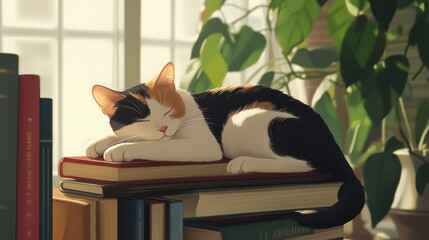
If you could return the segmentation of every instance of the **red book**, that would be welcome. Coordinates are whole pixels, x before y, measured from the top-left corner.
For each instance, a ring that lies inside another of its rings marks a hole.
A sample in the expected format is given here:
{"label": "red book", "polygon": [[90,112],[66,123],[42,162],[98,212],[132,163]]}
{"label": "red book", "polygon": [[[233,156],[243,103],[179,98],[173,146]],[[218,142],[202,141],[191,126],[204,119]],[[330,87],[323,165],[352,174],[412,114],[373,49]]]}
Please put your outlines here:
{"label": "red book", "polygon": [[39,239],[39,135],[40,109],[39,105],[40,93],[40,81],[39,76],[33,75],[19,75],[19,94],[18,117],[18,151],[17,174],[17,240],[30,239]]}
{"label": "red book", "polygon": [[279,178],[288,178],[312,176],[328,176],[315,171],[303,173],[260,173],[238,174],[230,174],[226,171],[229,160],[225,159],[212,162],[176,162],[158,161],[136,160],[128,162],[111,162],[100,159],[93,159],[86,157],[63,157],[60,161],[58,167],[58,173],[60,177],[92,182],[116,184],[140,184],[177,183],[211,181],[220,181],[254,179]]}

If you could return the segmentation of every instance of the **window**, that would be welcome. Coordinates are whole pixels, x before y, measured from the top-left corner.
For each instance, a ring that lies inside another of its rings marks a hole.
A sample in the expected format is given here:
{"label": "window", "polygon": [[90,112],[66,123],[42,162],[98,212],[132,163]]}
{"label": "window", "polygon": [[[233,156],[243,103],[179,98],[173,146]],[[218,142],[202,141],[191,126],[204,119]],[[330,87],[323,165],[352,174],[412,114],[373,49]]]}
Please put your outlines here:
{"label": "window", "polygon": [[[160,1],[140,0],[132,0],[141,6],[140,17],[141,21],[134,30],[141,33],[136,48],[140,47],[140,58],[137,62],[140,69],[140,79],[124,79],[124,65],[122,61],[124,34],[123,29],[125,0],[40,0],[36,1],[16,0],[0,0],[0,51],[19,54],[20,60],[20,74],[36,74],[41,76],[41,97],[54,98],[53,173],[57,175],[57,162],[63,156],[85,155],[85,144],[91,139],[110,130],[107,119],[98,108],[92,97],[91,89],[94,84],[101,84],[114,89],[123,89],[127,82],[145,82],[156,76],[164,65],[170,60],[174,61],[176,68],[176,85],[180,86],[180,80],[186,69],[193,44],[198,35],[200,11],[203,5],[204,0],[164,0]],[[232,5],[223,8],[229,22],[243,15],[241,8],[250,8],[261,3],[261,0],[231,0]],[[228,75],[226,84],[242,82],[259,67],[255,66],[243,73],[233,73]],[[254,26],[264,26],[265,13],[261,10],[252,13],[247,21]],[[259,64],[267,60],[266,53],[261,58]]]}
{"label": "window", "polygon": [[65,0],[61,1],[53,0],[28,1],[22,0],[0,0],[1,17],[0,22],[0,51],[19,54],[19,74],[36,74],[41,76],[41,96],[54,99],[54,128],[53,155],[54,163],[53,170],[55,176],[57,169],[57,161],[61,156],[70,155],[83,155],[86,142],[97,135],[109,130],[108,124],[99,124],[107,121],[92,99],[91,88],[94,84],[102,84],[114,88],[118,86],[120,80],[117,76],[118,65],[116,61],[118,49],[117,26],[118,8],[119,0]]}

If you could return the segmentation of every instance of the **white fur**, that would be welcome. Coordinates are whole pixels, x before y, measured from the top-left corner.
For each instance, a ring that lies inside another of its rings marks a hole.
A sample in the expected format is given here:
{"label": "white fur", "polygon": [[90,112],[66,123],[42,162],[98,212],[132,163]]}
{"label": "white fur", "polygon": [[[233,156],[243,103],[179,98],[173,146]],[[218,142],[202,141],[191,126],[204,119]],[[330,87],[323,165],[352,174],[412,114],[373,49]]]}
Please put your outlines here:
{"label": "white fur", "polygon": [[271,120],[277,117],[286,118],[295,118],[295,116],[285,112],[280,112],[256,108],[243,110],[230,117],[225,126],[222,135],[222,140],[225,157],[232,159],[228,166],[228,172],[232,173],[251,172],[299,172],[313,170],[305,161],[299,160],[289,156],[280,156],[273,152],[270,146],[270,139],[268,133],[268,127]]}

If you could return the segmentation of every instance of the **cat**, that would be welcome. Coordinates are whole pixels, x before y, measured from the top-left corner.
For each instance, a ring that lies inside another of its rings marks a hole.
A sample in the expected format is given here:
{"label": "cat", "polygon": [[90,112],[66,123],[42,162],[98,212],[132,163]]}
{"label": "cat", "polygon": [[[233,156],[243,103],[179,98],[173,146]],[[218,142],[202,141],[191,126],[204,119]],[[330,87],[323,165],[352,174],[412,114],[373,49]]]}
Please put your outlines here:
{"label": "cat", "polygon": [[174,64],[170,61],[162,70],[159,75],[148,82],[133,87],[122,92],[116,91],[100,85],[95,85],[92,90],[94,99],[105,115],[109,117],[113,132],[95,139],[89,143],[86,149],[86,156],[93,158],[103,156],[106,161],[130,161],[134,159],[144,159],[158,161],[215,161],[224,157],[231,159],[226,170],[232,174],[255,172],[305,172],[315,170],[330,174],[337,181],[343,181],[338,194],[338,202],[332,206],[309,214],[296,213],[295,218],[302,225],[315,228],[327,228],[341,225],[354,218],[361,210],[365,201],[363,187],[355,175],[322,118],[307,105],[277,90],[262,86],[254,85],[233,86],[214,89],[202,93],[192,94],[176,88],[174,82]]}

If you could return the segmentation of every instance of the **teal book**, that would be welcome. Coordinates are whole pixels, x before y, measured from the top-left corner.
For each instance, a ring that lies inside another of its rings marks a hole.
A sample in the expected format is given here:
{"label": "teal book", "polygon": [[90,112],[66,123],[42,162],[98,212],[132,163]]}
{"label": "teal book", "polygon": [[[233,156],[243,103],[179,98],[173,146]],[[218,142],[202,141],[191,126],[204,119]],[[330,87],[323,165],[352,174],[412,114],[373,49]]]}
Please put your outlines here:
{"label": "teal book", "polygon": [[183,240],[183,205],[182,201],[177,200],[165,199],[166,203],[166,231],[167,229],[166,235],[166,239],[169,240]]}
{"label": "teal book", "polygon": [[234,240],[239,239],[254,240],[258,240],[262,239],[267,240],[281,240],[301,236],[313,234],[315,230],[311,228],[300,226],[295,220],[291,218],[273,215],[253,215],[248,216],[240,216],[236,218],[220,219],[222,218],[210,219],[206,219],[185,221],[184,234],[184,239],[191,240],[205,239],[206,240]]}
{"label": "teal book", "polygon": [[17,169],[17,152],[18,130],[18,91],[19,87],[18,74],[18,55],[12,54],[0,53],[0,151],[1,155],[0,160],[0,187],[1,191],[0,198],[0,235],[2,239],[16,239],[16,191]]}
{"label": "teal book", "polygon": [[40,177],[40,226],[40,239],[47,240],[52,240],[52,190],[53,186],[52,179],[52,171],[53,173],[52,164],[53,159],[52,156],[53,153],[52,148],[52,137],[53,127],[52,123],[53,113],[53,106],[52,99],[48,98],[41,98],[40,101]]}

